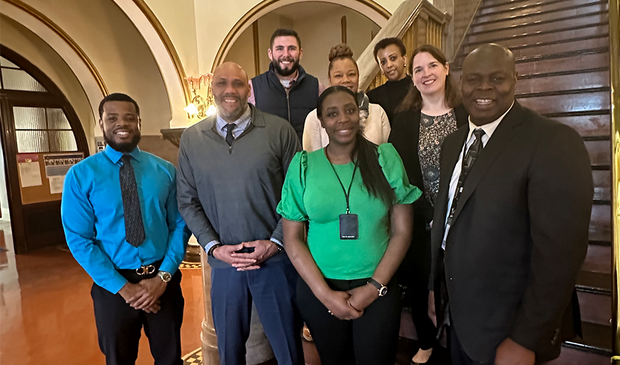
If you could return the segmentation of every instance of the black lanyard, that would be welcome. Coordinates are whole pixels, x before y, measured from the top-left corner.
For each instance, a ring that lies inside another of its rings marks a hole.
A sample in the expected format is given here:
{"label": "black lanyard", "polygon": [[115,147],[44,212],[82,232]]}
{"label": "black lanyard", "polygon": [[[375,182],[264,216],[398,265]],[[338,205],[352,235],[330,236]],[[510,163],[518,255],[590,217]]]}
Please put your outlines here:
{"label": "black lanyard", "polygon": [[351,181],[348,188],[348,192],[347,189],[346,191],[343,184],[333,165],[329,159],[330,158],[326,156],[330,165],[336,176],[342,188],[346,201],[346,214],[351,214],[349,200],[350,192],[358,165],[355,162],[355,167],[352,174]]}

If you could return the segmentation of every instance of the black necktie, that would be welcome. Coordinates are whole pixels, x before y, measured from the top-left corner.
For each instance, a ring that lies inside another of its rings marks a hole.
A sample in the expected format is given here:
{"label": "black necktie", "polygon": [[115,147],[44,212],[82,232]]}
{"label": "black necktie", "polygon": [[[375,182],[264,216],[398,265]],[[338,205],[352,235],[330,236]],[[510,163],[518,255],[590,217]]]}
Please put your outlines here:
{"label": "black necktie", "polygon": [[123,155],[121,159],[123,163],[119,174],[124,213],[126,236],[126,241],[137,248],[145,239],[145,234],[141,212],[135,176],[133,168],[130,161],[131,157],[128,155]]}
{"label": "black necktie", "polygon": [[481,129],[475,129],[473,132],[475,140],[469,148],[462,161],[462,168],[452,202],[449,216],[446,224],[451,225],[457,206],[458,201],[463,190],[465,180],[468,174],[479,155],[480,151],[483,149],[482,136],[486,133]]}
{"label": "black necktie", "polygon": [[237,125],[234,123],[230,123],[226,125],[227,133],[225,138],[228,145],[231,146],[234,140],[233,131],[236,127]]}

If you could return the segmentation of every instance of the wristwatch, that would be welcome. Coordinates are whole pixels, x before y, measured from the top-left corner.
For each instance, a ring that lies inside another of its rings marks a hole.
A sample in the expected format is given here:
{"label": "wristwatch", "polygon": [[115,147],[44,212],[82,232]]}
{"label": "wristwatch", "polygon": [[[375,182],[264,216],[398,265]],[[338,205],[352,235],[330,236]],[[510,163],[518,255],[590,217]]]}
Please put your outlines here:
{"label": "wristwatch", "polygon": [[170,273],[163,271],[159,271],[157,275],[159,276],[164,283],[168,283],[171,279],[171,277],[172,277]]}
{"label": "wristwatch", "polygon": [[368,283],[374,286],[378,291],[378,295],[381,297],[385,296],[387,294],[388,290],[387,286],[384,285],[380,283],[373,278],[371,277],[368,281]]}

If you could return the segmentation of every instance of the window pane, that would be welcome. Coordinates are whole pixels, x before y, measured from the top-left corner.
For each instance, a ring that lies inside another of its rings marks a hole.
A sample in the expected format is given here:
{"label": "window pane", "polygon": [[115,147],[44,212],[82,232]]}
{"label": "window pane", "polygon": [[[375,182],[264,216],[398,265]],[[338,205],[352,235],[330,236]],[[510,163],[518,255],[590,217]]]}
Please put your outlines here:
{"label": "window pane", "polygon": [[50,152],[77,151],[77,146],[76,141],[74,135],[72,131],[49,131],[50,141]]}
{"label": "window pane", "polygon": [[23,107],[13,107],[14,116],[16,129],[47,129],[46,125],[45,112],[45,108]]}
{"label": "window pane", "polygon": [[48,131],[16,131],[17,141],[18,153],[30,153],[34,152],[38,153],[43,152],[49,152],[48,135]]}
{"label": "window pane", "polygon": [[36,80],[26,72],[22,70],[4,69],[3,67],[2,71],[3,85],[5,89],[26,91],[45,92],[45,88]]}
{"label": "window pane", "polygon": [[0,57],[0,66],[7,67],[19,68],[19,67],[10,61],[3,57]]}
{"label": "window pane", "polygon": [[47,111],[48,129],[72,129],[62,109],[58,108],[50,109],[48,107]]}

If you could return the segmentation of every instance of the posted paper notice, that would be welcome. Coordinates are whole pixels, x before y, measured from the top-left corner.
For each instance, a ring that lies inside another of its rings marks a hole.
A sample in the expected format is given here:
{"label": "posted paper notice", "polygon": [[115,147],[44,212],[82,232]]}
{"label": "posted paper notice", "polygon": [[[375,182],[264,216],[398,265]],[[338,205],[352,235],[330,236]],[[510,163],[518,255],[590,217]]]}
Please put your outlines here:
{"label": "posted paper notice", "polygon": [[42,182],[40,169],[40,165],[38,161],[34,161],[30,162],[19,162],[19,169],[21,185],[24,189],[26,187],[41,186]]}

